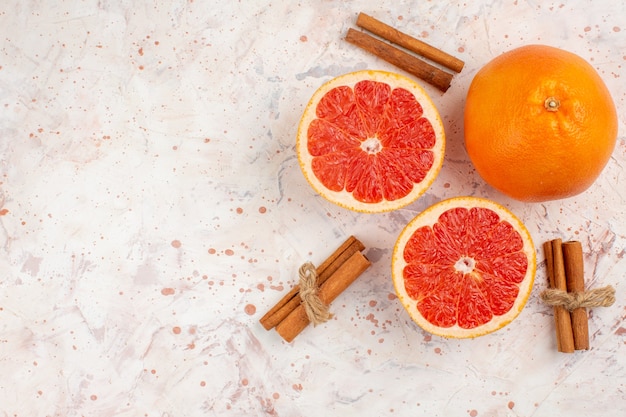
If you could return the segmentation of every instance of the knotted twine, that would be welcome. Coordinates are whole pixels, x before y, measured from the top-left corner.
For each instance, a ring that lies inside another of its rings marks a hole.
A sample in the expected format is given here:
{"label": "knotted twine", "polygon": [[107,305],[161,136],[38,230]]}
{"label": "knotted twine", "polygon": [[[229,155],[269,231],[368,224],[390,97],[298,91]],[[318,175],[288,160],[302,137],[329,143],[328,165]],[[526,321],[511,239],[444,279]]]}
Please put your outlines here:
{"label": "knotted twine", "polygon": [[545,289],[540,295],[541,299],[547,304],[553,306],[560,306],[571,312],[578,308],[607,307],[611,305],[615,302],[615,290],[611,285],[605,287],[589,290],[582,292],[567,292],[563,290],[555,289]]}
{"label": "knotted twine", "polygon": [[317,283],[317,278],[318,278],[315,266],[310,262],[305,262],[299,269],[299,275],[300,279],[299,286],[299,292],[306,314],[310,321],[314,326],[325,322],[332,318],[332,314],[329,311],[329,306],[323,303],[319,296],[319,289]]}

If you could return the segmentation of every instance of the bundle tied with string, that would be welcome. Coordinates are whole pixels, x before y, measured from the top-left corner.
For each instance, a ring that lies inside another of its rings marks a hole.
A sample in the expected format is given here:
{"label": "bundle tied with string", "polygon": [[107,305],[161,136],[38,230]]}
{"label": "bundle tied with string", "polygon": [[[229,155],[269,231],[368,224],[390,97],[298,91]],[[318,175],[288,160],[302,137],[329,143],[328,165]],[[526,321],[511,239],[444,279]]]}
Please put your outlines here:
{"label": "bundle tied with string", "polygon": [[366,246],[352,235],[329,256],[326,260],[316,267],[310,262],[306,262],[298,269],[299,283],[292,289],[259,320],[266,330],[275,328],[277,332],[285,341],[290,342],[311,323],[315,326],[330,320],[333,316],[329,311],[329,305],[372,264],[361,252]]}
{"label": "bundle tied with string", "polygon": [[557,339],[557,348],[559,352],[571,353],[577,350],[589,350],[589,337],[587,308],[606,307],[611,306],[615,301],[615,291],[613,287],[609,286],[589,290],[585,289],[584,278],[584,262],[581,242],[575,241],[562,242],[561,239],[555,239],[544,243],[549,288],[542,292],[540,296],[544,303],[554,307],[555,326]]}

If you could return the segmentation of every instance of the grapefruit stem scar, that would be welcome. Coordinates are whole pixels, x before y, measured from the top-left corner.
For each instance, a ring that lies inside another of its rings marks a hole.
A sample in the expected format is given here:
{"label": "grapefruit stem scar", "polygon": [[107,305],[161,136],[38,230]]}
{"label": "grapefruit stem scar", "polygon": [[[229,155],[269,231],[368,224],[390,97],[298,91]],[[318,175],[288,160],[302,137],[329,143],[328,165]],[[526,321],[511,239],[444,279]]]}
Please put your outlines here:
{"label": "grapefruit stem scar", "polygon": [[544,106],[548,111],[555,112],[557,111],[560,105],[560,101],[554,97],[549,97],[544,101]]}

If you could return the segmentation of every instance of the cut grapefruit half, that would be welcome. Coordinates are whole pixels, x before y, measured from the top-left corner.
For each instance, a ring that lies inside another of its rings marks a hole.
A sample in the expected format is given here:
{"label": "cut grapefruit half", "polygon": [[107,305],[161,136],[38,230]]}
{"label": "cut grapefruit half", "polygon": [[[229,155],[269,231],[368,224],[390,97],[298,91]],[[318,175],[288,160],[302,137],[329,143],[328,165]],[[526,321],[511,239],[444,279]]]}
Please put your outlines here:
{"label": "cut grapefruit half", "polygon": [[435,105],[422,87],[411,79],[391,72],[366,70],[344,74],[325,83],[314,93],[305,109],[298,128],[296,148],[300,166],[307,180],[318,194],[337,205],[360,212],[372,213],[389,211],[411,204],[430,187],[441,169],[445,147],[445,137],[443,125]]}
{"label": "cut grapefruit half", "polygon": [[392,260],[392,274],[395,290],[402,304],[414,321],[425,330],[433,334],[451,338],[474,338],[500,329],[517,317],[526,303],[533,285],[536,267],[535,249],[529,233],[523,223],[504,207],[489,200],[473,197],[456,197],[437,203],[416,216],[401,233],[395,245]]}

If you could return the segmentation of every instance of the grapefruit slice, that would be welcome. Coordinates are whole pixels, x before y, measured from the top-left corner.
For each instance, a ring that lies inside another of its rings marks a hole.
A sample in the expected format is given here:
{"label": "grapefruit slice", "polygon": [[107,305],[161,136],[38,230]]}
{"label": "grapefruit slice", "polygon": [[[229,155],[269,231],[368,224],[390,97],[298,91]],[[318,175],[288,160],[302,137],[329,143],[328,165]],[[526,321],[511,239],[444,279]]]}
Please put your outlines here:
{"label": "grapefruit slice", "polygon": [[440,171],[443,162],[445,139],[444,129],[438,111],[423,88],[410,79],[395,73],[368,70],[349,73],[332,79],[321,86],[313,95],[305,109],[298,128],[296,148],[300,166],[306,179],[317,193],[337,205],[360,212],[372,213],[389,211],[411,204],[428,189]]}
{"label": "grapefruit slice", "polygon": [[401,233],[395,245],[392,260],[392,274],[395,290],[402,304],[414,321],[425,330],[436,335],[452,338],[474,338],[500,329],[517,317],[526,303],[533,285],[536,267],[535,249],[529,233],[523,223],[504,207],[489,200],[473,197],[456,197],[437,203],[416,216]]}

